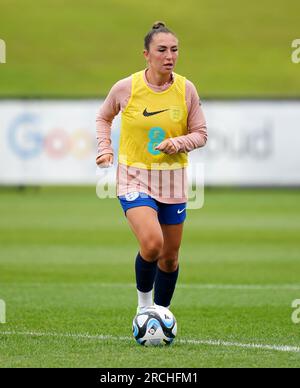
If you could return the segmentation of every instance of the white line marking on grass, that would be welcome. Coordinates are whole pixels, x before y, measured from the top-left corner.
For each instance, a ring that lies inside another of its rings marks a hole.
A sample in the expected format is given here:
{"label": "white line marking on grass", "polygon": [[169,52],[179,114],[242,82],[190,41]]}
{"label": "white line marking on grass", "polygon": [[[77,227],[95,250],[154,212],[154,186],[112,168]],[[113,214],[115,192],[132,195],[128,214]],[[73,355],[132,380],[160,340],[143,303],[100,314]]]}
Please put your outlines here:
{"label": "white line marking on grass", "polygon": [[113,340],[128,341],[133,339],[130,337],[121,336],[103,335],[93,335],[81,333],[57,333],[53,332],[49,333],[41,332],[25,332],[9,331],[1,332],[0,330],[0,336],[3,335],[11,336],[15,335],[17,336],[40,337],[45,337],[68,338],[81,339],[102,340],[102,341],[109,340]]}
{"label": "white line marking on grass", "polygon": [[[300,290],[300,284],[277,284],[279,285],[273,284],[266,285],[252,284],[212,284],[190,283],[191,284],[183,283],[179,283],[175,288],[191,289],[195,289],[228,290],[247,290],[245,291],[251,290],[255,291],[259,290],[276,291],[288,290],[292,291],[296,290]],[[95,286],[111,288],[133,288],[137,286],[133,283],[91,283]]]}
{"label": "white line marking on grass", "polygon": [[[247,349],[254,350],[262,350],[283,352],[294,353],[300,353],[300,347],[288,345],[273,345],[263,344],[230,342],[221,340],[217,340],[185,339],[177,339],[175,343],[190,345],[203,345],[208,346],[231,347]],[[68,333],[61,333],[29,332],[6,331],[2,332],[0,330],[0,336],[13,336],[38,337],[70,338],[77,339],[84,339],[100,341],[105,341],[109,340],[116,341],[133,341],[132,337],[105,335],[93,335],[80,333],[76,334]]]}
{"label": "white line marking on grass", "polygon": [[287,345],[278,345],[256,344],[252,343],[250,344],[246,344],[234,342],[230,342],[219,340],[187,340],[184,339],[177,341],[183,344],[200,345],[218,346],[227,347],[235,347],[247,349],[252,349],[267,350],[283,352],[300,353],[300,347],[293,346]]}
{"label": "white line marking on grass", "polygon": [[300,290],[300,285],[292,284],[288,284],[284,285],[282,284],[276,285],[272,285],[244,284],[245,285],[239,284],[204,284],[180,284],[182,285],[178,285],[178,287],[185,288],[190,289],[188,288],[201,289],[209,289],[232,290],[267,290],[274,291],[279,290]]}
{"label": "white line marking on grass", "polygon": [[[179,283],[175,288],[190,289],[225,290],[266,291],[295,291],[300,290],[300,284],[267,284],[263,285],[257,284],[216,284],[194,283]],[[35,282],[27,283],[12,283],[10,282],[5,285],[20,287],[41,287],[45,288],[48,286],[62,286],[66,288],[69,287],[74,287],[74,283],[41,283]],[[133,283],[113,283],[109,282],[105,283],[101,282],[92,282],[90,283],[82,283],[83,286],[88,285],[88,287],[118,288],[134,288],[137,286]],[[81,285],[80,283],[76,284],[77,289]]]}

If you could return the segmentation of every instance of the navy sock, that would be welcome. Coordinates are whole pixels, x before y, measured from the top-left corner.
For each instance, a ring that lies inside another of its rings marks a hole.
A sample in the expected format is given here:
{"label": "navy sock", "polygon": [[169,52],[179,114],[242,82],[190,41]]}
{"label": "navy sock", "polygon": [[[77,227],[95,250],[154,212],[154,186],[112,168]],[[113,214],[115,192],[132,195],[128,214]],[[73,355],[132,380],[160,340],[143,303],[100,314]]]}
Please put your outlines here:
{"label": "navy sock", "polygon": [[138,254],[135,263],[136,279],[137,289],[142,292],[148,292],[152,290],[156,273],[157,265],[157,261],[153,262],[149,262],[143,259],[139,252]]}
{"label": "navy sock", "polygon": [[171,302],[174,292],[177,280],[178,278],[179,266],[175,272],[168,273],[163,271],[157,267],[156,277],[155,280],[154,303],[162,306],[166,307],[170,306]]}

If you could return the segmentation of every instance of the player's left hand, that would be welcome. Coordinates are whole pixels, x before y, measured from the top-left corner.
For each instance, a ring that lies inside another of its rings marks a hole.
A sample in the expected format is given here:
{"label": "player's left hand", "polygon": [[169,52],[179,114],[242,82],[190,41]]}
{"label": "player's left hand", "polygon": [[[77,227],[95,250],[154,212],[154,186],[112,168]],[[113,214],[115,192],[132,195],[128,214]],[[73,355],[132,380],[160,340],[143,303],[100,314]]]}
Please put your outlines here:
{"label": "player's left hand", "polygon": [[155,146],[155,150],[158,150],[166,154],[170,154],[169,155],[177,153],[177,151],[173,143],[170,139],[167,139],[162,142],[156,147]]}

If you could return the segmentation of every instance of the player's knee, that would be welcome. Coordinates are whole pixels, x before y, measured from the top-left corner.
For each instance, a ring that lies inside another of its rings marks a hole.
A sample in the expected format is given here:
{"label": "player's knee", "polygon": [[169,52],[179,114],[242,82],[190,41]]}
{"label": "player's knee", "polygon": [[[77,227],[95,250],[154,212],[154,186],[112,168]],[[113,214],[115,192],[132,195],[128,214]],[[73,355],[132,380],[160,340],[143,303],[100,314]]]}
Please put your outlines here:
{"label": "player's knee", "polygon": [[154,236],[143,242],[142,250],[147,258],[153,260],[153,261],[157,260],[160,254],[163,247],[163,238],[158,236]]}
{"label": "player's knee", "polygon": [[162,270],[166,272],[174,272],[177,270],[178,266],[178,254],[179,253],[175,252],[171,255],[165,255],[159,258],[159,265]]}

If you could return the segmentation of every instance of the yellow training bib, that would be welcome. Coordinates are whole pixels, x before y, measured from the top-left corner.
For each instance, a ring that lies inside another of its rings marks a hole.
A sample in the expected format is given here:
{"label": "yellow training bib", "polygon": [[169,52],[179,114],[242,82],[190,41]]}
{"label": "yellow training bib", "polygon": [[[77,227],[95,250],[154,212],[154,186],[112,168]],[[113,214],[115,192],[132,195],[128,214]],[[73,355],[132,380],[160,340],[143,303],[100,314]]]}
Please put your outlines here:
{"label": "yellow training bib", "polygon": [[122,113],[122,118],[119,153],[119,162],[126,165],[151,170],[173,170],[188,166],[188,157],[187,153],[179,153],[172,155],[165,154],[155,149],[156,146],[166,139],[188,134],[187,123],[187,119],[188,113],[185,98],[185,78],[177,74],[173,73],[174,77],[174,82],[168,89],[162,92],[155,92],[151,90],[145,82],[143,76],[144,71],[136,72],[132,77],[132,88],[130,100]]}

